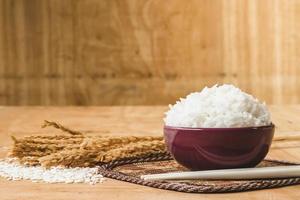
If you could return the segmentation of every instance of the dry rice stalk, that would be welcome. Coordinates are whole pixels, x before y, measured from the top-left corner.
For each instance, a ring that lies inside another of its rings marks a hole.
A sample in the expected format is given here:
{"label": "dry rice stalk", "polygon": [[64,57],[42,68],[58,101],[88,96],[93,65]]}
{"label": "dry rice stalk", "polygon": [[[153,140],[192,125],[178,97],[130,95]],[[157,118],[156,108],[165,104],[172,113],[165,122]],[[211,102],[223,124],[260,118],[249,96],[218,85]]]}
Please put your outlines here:
{"label": "dry rice stalk", "polygon": [[44,128],[48,126],[52,126],[63,131],[71,134],[72,135],[82,135],[84,134],[78,131],[75,131],[65,127],[58,123],[45,120],[44,121],[44,125],[43,123],[42,128]]}
{"label": "dry rice stalk", "polygon": [[55,141],[58,143],[52,143],[46,144],[42,141],[41,143],[36,142],[35,139],[31,140],[27,137],[19,140],[15,139],[14,138],[15,144],[10,156],[19,158],[21,163],[28,165],[36,165],[39,163],[45,166],[54,166],[58,165],[69,166],[93,166],[98,163],[102,160],[105,161],[101,156],[105,155],[107,158],[105,159],[119,159],[116,156],[104,153],[112,150],[119,149],[119,155],[123,148],[129,148],[125,146],[135,146],[136,143],[141,144],[148,142],[161,143],[163,144],[162,137],[140,136],[125,136],[121,137],[115,136],[103,138],[95,137],[91,136],[91,137],[80,138],[80,140],[76,140],[75,144],[69,143],[64,140],[51,140],[52,142]]}
{"label": "dry rice stalk", "polygon": [[84,138],[85,137],[76,137],[72,136],[66,137],[59,137],[61,136],[55,137],[59,139],[56,139],[51,136],[50,139],[47,137],[39,138],[41,137],[35,137],[29,136],[31,137],[26,137],[21,139],[17,139],[14,137],[11,138],[14,140],[14,145],[11,151],[9,156],[14,157],[23,158],[21,157],[32,156],[43,156],[62,150],[66,148],[79,148],[79,147],[82,142]]}
{"label": "dry rice stalk", "polygon": [[37,165],[41,165],[47,167],[59,165],[69,167],[75,167],[94,166],[102,162],[108,162],[121,159],[127,157],[131,157],[156,153],[160,153],[165,151],[165,145],[163,141],[163,137],[143,136],[88,136],[78,131],[76,131],[66,128],[58,123],[45,120],[43,127],[50,126],[63,130],[65,132],[70,133],[70,135],[40,136],[42,135],[34,136],[30,136],[19,139],[12,136],[14,143],[10,156],[19,158],[20,162],[26,165],[34,166]]}
{"label": "dry rice stalk", "polygon": [[83,167],[90,166],[88,167],[94,166],[102,162],[109,162],[115,160],[121,159],[127,157],[132,157],[140,155],[151,154],[156,153],[160,153],[165,151],[165,146],[163,141],[140,141],[140,142],[125,144],[117,148],[112,147],[110,150],[104,151],[100,151],[103,149],[74,149],[70,150],[62,151],[46,156],[40,158],[39,161],[42,166],[46,167],[57,166],[57,165],[69,167]]}
{"label": "dry rice stalk", "polygon": [[77,138],[76,136],[75,140],[72,135],[69,139],[65,138],[60,140],[56,140],[52,137],[49,141],[47,138],[41,139],[33,137],[26,137],[22,139],[18,139],[14,138],[13,139],[15,143],[10,155],[15,157],[38,156],[43,156],[60,151],[66,149],[75,149],[79,148],[88,149],[97,149],[103,151],[109,150],[114,146],[115,148],[121,145],[130,143],[132,142],[145,141],[162,140],[162,137],[158,137],[140,136],[141,137],[133,136],[126,136],[120,137],[116,136],[110,137],[94,137],[96,136]]}
{"label": "dry rice stalk", "polygon": [[71,149],[72,150],[68,150],[62,151],[45,156],[38,159],[39,162],[42,166],[47,167],[55,166],[76,167],[93,166],[97,163],[95,163],[98,159],[97,160],[97,156],[99,156],[99,151],[95,150],[96,149],[91,150]]}
{"label": "dry rice stalk", "polygon": [[79,149],[80,147],[80,145],[79,144],[69,145],[56,145],[50,144],[48,145],[44,144],[42,145],[38,145],[32,146],[28,145],[24,147],[18,145],[13,148],[10,155],[12,157],[19,157],[34,156],[38,156],[40,157],[63,150],[70,149]]}
{"label": "dry rice stalk", "polygon": [[84,137],[80,138],[72,138],[72,137],[57,139],[50,139],[52,140],[46,139],[34,139],[26,137],[25,138],[14,140],[14,144],[17,145],[21,145],[26,146],[27,144],[30,145],[48,145],[63,144],[67,145],[72,144],[81,144],[84,139]]}
{"label": "dry rice stalk", "polygon": [[[22,138],[20,139],[36,140],[55,140],[66,139],[70,139],[75,138],[73,139],[79,138],[83,138],[86,136],[80,135],[64,135],[58,134],[60,135],[35,135],[25,136]],[[18,139],[13,136],[12,135],[14,141],[15,140],[21,140],[19,139]]]}
{"label": "dry rice stalk", "polygon": [[26,156],[28,157],[24,157],[20,159],[19,158],[20,163],[25,165],[28,166],[36,166],[40,165],[38,158],[39,158],[41,157],[30,156]]}
{"label": "dry rice stalk", "polygon": [[155,141],[140,141],[135,143],[131,143],[122,147],[110,150],[105,153],[102,157],[101,162],[109,162],[111,161],[129,157],[135,157],[141,155],[148,154],[161,153],[166,151],[166,147],[164,142],[162,141],[157,141],[153,140]]}
{"label": "dry rice stalk", "polygon": [[141,141],[156,141],[154,140],[162,141],[163,139],[162,137],[146,136],[113,136],[109,138],[100,138],[90,137],[86,137],[81,144],[81,148],[84,149],[97,149],[102,151],[106,151],[107,150],[112,149],[112,146],[117,147],[125,145],[131,143],[133,143]]}

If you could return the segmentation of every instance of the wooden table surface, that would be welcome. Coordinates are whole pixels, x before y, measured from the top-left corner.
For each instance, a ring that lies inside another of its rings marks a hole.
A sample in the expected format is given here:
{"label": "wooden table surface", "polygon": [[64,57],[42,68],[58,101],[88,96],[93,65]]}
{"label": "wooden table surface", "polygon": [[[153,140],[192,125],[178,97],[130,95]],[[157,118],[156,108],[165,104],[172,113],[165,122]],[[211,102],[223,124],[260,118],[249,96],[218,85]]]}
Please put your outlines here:
{"label": "wooden table surface", "polygon": [[[12,144],[9,135],[14,135],[18,137],[30,134],[35,134],[58,133],[59,131],[52,128],[42,129],[39,127],[44,119],[52,120],[60,122],[68,127],[95,134],[103,133],[108,134],[125,134],[158,135],[162,134],[162,123],[163,114],[167,107],[160,106],[152,107],[130,107],[125,107],[0,107],[0,156],[4,157],[8,151],[8,147]],[[54,199],[58,200],[63,199],[67,200],[91,199],[146,199],[164,200],[173,199],[186,199],[190,200],[197,199],[262,199],[266,200],[283,199],[300,199],[300,185],[274,189],[248,192],[227,194],[191,194],[168,191],[151,188],[109,179],[102,183],[96,185],[80,184],[55,184],[33,183],[29,181],[7,181],[0,178],[0,200],[11,199],[33,200],[37,199],[41,200]],[[272,119],[276,126],[276,130],[275,137],[286,135],[300,134],[300,105],[292,105],[288,106],[269,106],[272,114]],[[274,142],[268,157],[293,161],[300,161],[300,141],[293,141],[289,142]]]}

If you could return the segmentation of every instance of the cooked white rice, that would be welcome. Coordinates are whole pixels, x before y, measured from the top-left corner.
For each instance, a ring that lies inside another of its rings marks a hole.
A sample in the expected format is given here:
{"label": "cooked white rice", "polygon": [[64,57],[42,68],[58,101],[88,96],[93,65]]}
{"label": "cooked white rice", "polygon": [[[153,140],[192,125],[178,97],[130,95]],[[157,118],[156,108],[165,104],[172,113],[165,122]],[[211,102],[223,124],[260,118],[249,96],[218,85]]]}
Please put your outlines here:
{"label": "cooked white rice", "polygon": [[215,128],[244,127],[248,127],[270,125],[271,121],[269,112],[264,102],[262,104],[259,100],[232,85],[225,84],[220,86],[216,85],[210,88],[205,87],[202,91],[189,94],[186,98],[181,98],[174,106],[170,105],[170,110],[166,112],[166,116],[164,119],[166,125],[178,127],[192,127],[194,128],[198,127]]}

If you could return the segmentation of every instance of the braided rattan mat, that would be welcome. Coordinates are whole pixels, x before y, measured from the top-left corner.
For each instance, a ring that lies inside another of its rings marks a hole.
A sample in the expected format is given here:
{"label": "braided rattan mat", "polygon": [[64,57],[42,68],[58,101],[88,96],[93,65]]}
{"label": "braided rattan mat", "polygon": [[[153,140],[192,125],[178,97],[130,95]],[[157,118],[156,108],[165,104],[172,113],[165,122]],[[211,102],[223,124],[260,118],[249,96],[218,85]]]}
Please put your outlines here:
{"label": "braided rattan mat", "polygon": [[[160,181],[147,181],[140,179],[140,175],[159,173],[186,171],[186,169],[175,162],[169,154],[158,154],[146,157],[125,159],[102,165],[99,168],[99,173],[106,177],[128,182],[151,187],[168,190],[191,193],[215,193],[238,192],[263,189],[274,188],[292,185],[300,184],[300,177],[291,178],[271,179],[249,180],[220,180],[216,181],[208,180],[202,180]],[[300,164],[285,161],[271,160],[263,160],[257,167],[275,166],[284,165],[291,165]]]}

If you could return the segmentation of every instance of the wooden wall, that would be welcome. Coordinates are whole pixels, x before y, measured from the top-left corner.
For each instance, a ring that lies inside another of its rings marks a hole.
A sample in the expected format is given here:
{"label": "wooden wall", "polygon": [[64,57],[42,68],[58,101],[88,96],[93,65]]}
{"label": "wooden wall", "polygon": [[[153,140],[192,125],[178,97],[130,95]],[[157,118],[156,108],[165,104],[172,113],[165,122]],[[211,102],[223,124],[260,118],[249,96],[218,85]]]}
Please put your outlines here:
{"label": "wooden wall", "polygon": [[284,103],[292,104],[300,102],[300,0],[191,0],[187,1],[181,0],[0,0],[0,104],[5,105],[139,105],[144,104],[151,105],[172,103],[179,97],[208,85],[225,82],[235,84],[269,103],[279,104]]}

